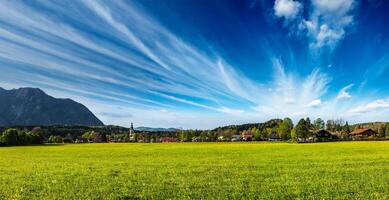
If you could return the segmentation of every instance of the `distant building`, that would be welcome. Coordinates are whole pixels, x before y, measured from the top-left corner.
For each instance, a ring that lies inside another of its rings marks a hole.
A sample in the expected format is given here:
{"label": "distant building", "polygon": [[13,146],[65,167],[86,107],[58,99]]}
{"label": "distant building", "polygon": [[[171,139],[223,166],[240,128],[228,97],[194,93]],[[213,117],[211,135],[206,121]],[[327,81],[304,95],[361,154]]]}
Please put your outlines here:
{"label": "distant building", "polygon": [[192,142],[201,142],[201,137],[192,137]]}
{"label": "distant building", "polygon": [[253,139],[253,134],[250,132],[245,132],[243,133],[242,134],[242,141],[252,141]]}
{"label": "distant building", "polygon": [[309,141],[314,142],[322,142],[334,140],[339,138],[337,136],[330,133],[329,131],[323,129],[318,131],[317,131],[313,133],[313,134],[309,139]]}
{"label": "distant building", "polygon": [[217,141],[226,141],[226,138],[223,136],[219,136],[217,139]]}
{"label": "distant building", "polygon": [[76,143],[86,143],[89,141],[87,139],[82,137],[83,136],[77,136],[75,142]]}
{"label": "distant building", "polygon": [[241,135],[233,135],[232,134],[231,139],[232,142],[237,141],[241,141]]}
{"label": "distant building", "polygon": [[355,138],[366,138],[374,136],[378,133],[376,132],[371,129],[365,128],[361,128],[363,129],[358,129],[353,131],[353,132],[350,133],[351,136]]}
{"label": "distant building", "polygon": [[178,140],[178,138],[172,137],[162,137],[161,140],[161,142],[166,142],[164,143],[169,142],[177,142]]}
{"label": "distant building", "polygon": [[104,135],[98,132],[96,132],[92,131],[92,142],[94,143],[98,143],[105,142],[104,139]]}
{"label": "distant building", "polygon": [[267,140],[272,141],[280,141],[283,139],[276,133],[272,133],[269,135],[269,139]]}

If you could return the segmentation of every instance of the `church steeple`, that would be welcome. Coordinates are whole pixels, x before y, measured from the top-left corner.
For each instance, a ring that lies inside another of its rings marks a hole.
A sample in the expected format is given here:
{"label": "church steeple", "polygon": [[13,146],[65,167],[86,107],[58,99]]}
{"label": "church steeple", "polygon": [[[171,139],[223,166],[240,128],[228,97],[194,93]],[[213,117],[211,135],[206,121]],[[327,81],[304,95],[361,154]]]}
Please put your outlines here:
{"label": "church steeple", "polygon": [[133,123],[131,122],[129,133],[129,137],[131,141],[132,140],[134,133]]}

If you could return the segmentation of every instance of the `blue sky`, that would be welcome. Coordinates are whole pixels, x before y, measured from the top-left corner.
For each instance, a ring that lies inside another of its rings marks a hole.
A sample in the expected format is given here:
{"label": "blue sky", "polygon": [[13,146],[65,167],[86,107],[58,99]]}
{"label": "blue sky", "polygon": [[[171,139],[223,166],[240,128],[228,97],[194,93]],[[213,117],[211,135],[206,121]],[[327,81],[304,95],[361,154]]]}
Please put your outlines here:
{"label": "blue sky", "polygon": [[84,104],[106,124],[129,126],[130,120],[137,126],[196,128],[212,128],[222,125],[265,121],[271,118],[282,118],[288,116],[295,120],[304,117],[331,119],[341,118],[352,123],[366,121],[389,121],[389,49],[388,2],[377,0],[358,1],[354,0],[241,0],[237,1],[221,0],[107,1],[81,0],[77,1],[4,1],[0,3],[0,86],[8,89],[22,87],[39,87],[55,97],[71,98]]}

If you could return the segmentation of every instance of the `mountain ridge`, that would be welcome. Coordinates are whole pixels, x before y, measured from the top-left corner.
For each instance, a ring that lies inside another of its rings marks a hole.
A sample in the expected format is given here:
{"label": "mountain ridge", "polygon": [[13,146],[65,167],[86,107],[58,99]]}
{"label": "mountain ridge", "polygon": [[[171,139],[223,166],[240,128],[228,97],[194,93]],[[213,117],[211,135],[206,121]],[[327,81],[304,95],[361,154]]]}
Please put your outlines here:
{"label": "mountain ridge", "polygon": [[42,89],[26,87],[7,90],[0,87],[0,126],[20,125],[24,126],[29,125],[75,125],[98,126],[104,125],[87,107],[80,103],[68,98],[63,99],[61,98],[56,98],[46,94]]}

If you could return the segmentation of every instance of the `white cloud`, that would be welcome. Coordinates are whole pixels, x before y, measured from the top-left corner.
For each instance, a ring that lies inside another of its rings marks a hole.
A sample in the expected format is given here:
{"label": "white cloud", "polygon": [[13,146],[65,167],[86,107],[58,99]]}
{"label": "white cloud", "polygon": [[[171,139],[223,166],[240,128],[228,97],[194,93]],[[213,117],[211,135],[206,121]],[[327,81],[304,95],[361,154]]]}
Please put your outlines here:
{"label": "white cloud", "polygon": [[244,113],[245,113],[245,111],[241,109],[234,109],[225,107],[221,107],[223,108],[219,109],[220,111],[228,114],[236,115],[240,115]]}
{"label": "white cloud", "polygon": [[[305,6],[309,13],[308,17],[304,18],[295,18],[296,14],[296,8],[297,7],[302,9],[303,5],[295,6],[291,6],[295,3],[289,1],[285,1],[284,6],[280,6],[284,12],[277,11],[276,6],[282,1],[276,0],[274,8],[275,12],[275,15],[289,19],[295,19],[295,23],[299,26],[291,26],[289,27],[293,29],[298,27],[298,30],[294,30],[293,31],[307,36],[310,40],[309,46],[314,49],[318,49],[326,46],[333,49],[340,40],[343,39],[346,33],[346,29],[353,23],[353,18],[352,11],[356,4],[353,0],[311,0],[311,6]],[[290,8],[294,7],[295,9]]]}
{"label": "white cloud", "polygon": [[292,97],[288,97],[284,99],[284,102],[287,104],[292,104],[296,103],[296,99]]}
{"label": "white cloud", "polygon": [[363,105],[357,107],[349,110],[349,113],[354,114],[359,114],[368,112],[377,110],[378,109],[385,109],[389,108],[389,100],[378,99],[370,103]]}
{"label": "white cloud", "polygon": [[351,25],[353,21],[353,17],[350,13],[354,7],[354,0],[312,0],[312,10],[310,15],[308,19],[302,21],[300,28],[307,30],[307,36],[311,38],[311,42],[310,46],[313,48],[320,48],[324,46],[328,46],[332,48],[344,37],[347,27]]}
{"label": "white cloud", "polygon": [[312,3],[315,8],[318,11],[322,13],[329,14],[335,14],[342,15],[347,14],[348,11],[352,8],[354,1],[355,0],[312,0]]}
{"label": "white cloud", "polygon": [[292,0],[276,0],[274,6],[275,15],[279,17],[283,17],[286,19],[292,19],[296,17],[299,13],[302,8],[302,4],[300,2]]}
{"label": "white cloud", "polygon": [[348,85],[340,90],[340,91],[337,96],[337,98],[338,100],[343,99],[347,99],[352,97],[347,90],[349,90],[353,85],[354,84],[350,84]]}
{"label": "white cloud", "polygon": [[257,103],[260,104],[252,109],[258,111],[260,115],[264,115],[269,117],[286,117],[284,116],[299,117],[311,113],[315,113],[315,110],[320,108],[323,104],[321,99],[327,90],[330,79],[326,74],[317,69],[313,70],[307,77],[300,77],[297,75],[285,71],[284,67],[280,59],[273,59],[274,73],[274,80],[269,84],[273,90],[267,92],[262,97],[260,102]]}
{"label": "white cloud", "polygon": [[316,99],[312,101],[308,104],[308,107],[316,107],[321,105],[322,103],[320,99]]}
{"label": "white cloud", "polygon": [[[236,69],[215,52],[204,52],[170,32],[157,21],[151,18],[132,1],[88,1],[77,9],[63,9],[66,3],[45,1],[40,3],[70,19],[77,20],[92,31],[107,36],[107,40],[98,38],[74,27],[66,21],[61,21],[19,1],[8,1],[0,5],[0,23],[0,37],[0,61],[0,84],[6,88],[24,86],[40,87],[55,97],[71,98],[84,104],[106,123],[128,126],[130,121],[134,121],[137,126],[149,126],[199,128],[211,128],[222,125],[263,121],[273,117],[308,117],[337,118],[352,109],[351,101],[344,102],[336,100],[350,97],[348,90],[351,86],[344,87],[335,98],[325,96],[331,78],[317,68],[307,75],[296,74],[286,71],[280,59],[273,59],[274,77],[268,82],[255,82]],[[312,36],[312,42],[317,42],[317,46],[328,45],[332,41],[340,40],[346,34],[336,31],[343,30],[353,17],[345,17],[352,7],[347,4],[337,4],[325,6],[317,4],[317,13],[306,20],[307,27],[319,40]],[[278,3],[292,2],[290,7],[283,7],[277,15],[287,19],[301,19],[299,15],[304,5],[296,1],[278,1]],[[354,112],[360,112],[369,109],[386,107],[388,101],[381,100],[364,106],[356,105]],[[333,21],[330,12],[336,12],[339,17],[338,21]],[[112,38],[122,44],[118,45],[106,41]],[[86,4],[89,12],[83,12]]]}

